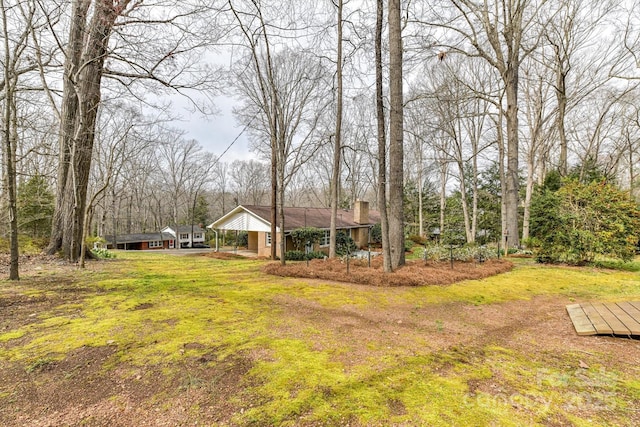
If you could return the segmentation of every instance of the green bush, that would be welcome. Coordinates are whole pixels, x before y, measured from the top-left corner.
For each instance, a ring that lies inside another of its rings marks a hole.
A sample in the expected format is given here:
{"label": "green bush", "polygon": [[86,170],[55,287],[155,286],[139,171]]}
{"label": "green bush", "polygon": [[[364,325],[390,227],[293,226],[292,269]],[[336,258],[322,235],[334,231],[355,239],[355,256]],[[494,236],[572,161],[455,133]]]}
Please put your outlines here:
{"label": "green bush", "polygon": [[308,254],[303,251],[292,250],[285,253],[285,259],[292,261],[301,261],[315,259],[322,259],[327,255],[321,251],[317,251],[309,252]]}
{"label": "green bush", "polygon": [[370,235],[370,239],[372,243],[381,244],[382,242],[382,236],[381,225],[382,224],[378,223],[371,228]]}
{"label": "green bush", "polygon": [[243,231],[238,233],[236,241],[236,246],[241,247],[247,247],[248,245],[248,233]]}
{"label": "green bush", "polygon": [[408,236],[408,240],[416,244],[420,245],[424,245],[427,243],[427,239],[425,237],[418,235],[413,234],[413,235]]}
{"label": "green bush", "polygon": [[357,246],[352,238],[342,231],[341,231],[336,234],[336,254],[339,256],[350,254],[356,250]]}
{"label": "green bush", "polygon": [[413,241],[405,238],[404,245],[405,252],[407,252],[411,251],[414,246],[416,246],[416,243]]}
{"label": "green bush", "polygon": [[566,180],[557,191],[545,190],[537,194],[532,205],[531,233],[540,243],[536,256],[538,262],[562,262],[579,265],[591,263],[599,256],[628,261],[634,257],[640,232],[640,211],[635,203],[629,199],[628,194],[619,190],[612,185],[603,182],[581,183],[576,180]]}
{"label": "green bush", "polygon": [[301,261],[305,260],[305,253],[302,251],[296,250],[293,250],[285,252],[285,260],[296,261]]}
{"label": "green bush", "polygon": [[498,257],[497,256],[497,249],[485,246],[468,245],[458,246],[452,249],[448,246],[438,245],[431,245],[424,248],[417,249],[415,252],[419,255],[420,258],[424,259],[426,254],[426,260],[437,261],[449,261],[453,257],[454,261],[462,261],[466,262],[475,260],[478,261],[482,261]]}
{"label": "green bush", "polygon": [[45,176],[36,174],[23,183],[19,185],[17,195],[17,203],[19,223],[19,232],[37,239],[38,238],[48,239],[51,233],[51,228],[55,199],[48,180]]}
{"label": "green bush", "polygon": [[319,243],[321,238],[324,236],[324,231],[317,228],[311,227],[301,227],[303,228],[298,228],[291,231],[291,236],[296,250],[302,251],[308,243],[312,245]]}
{"label": "green bush", "polygon": [[328,255],[321,251],[313,251],[306,254],[306,258],[310,260],[313,259],[323,259]]}
{"label": "green bush", "polygon": [[100,259],[105,259],[116,258],[116,255],[112,252],[105,248],[96,248],[91,250],[92,254],[96,257]]}

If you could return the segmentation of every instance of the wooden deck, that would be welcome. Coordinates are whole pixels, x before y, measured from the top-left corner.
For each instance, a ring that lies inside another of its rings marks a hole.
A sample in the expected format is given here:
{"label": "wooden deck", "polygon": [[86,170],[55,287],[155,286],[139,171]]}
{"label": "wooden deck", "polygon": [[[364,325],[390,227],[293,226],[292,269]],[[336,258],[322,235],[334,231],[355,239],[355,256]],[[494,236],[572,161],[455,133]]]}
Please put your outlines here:
{"label": "wooden deck", "polygon": [[566,308],[573,323],[576,331],[578,335],[599,335],[636,336],[640,336],[640,302],[619,302],[617,303],[587,303],[567,305]]}

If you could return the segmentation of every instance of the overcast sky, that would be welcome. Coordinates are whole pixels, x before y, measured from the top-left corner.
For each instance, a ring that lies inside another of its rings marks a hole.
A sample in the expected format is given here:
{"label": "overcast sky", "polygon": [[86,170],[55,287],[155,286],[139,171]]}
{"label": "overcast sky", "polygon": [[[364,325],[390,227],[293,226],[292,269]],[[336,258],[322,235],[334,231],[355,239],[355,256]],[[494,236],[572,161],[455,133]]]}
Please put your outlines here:
{"label": "overcast sky", "polygon": [[217,156],[221,155],[237,137],[238,139],[221,160],[228,162],[238,159],[248,159],[257,157],[250,150],[246,133],[238,136],[243,131],[243,126],[237,123],[233,115],[232,110],[237,100],[226,96],[218,96],[215,101],[218,113],[210,117],[204,117],[198,113],[190,113],[186,107],[185,100],[175,99],[174,104],[182,109],[181,114],[186,120],[176,123],[176,126],[186,131],[186,139],[196,139],[206,150]]}

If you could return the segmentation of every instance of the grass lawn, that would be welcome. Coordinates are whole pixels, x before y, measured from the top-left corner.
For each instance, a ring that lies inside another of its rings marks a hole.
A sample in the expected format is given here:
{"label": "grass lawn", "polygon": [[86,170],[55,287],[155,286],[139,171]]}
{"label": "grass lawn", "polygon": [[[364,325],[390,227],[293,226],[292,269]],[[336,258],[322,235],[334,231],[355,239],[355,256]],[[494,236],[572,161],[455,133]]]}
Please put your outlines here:
{"label": "grass lawn", "polygon": [[216,259],[205,256],[173,256],[159,253],[119,252],[116,260],[91,263],[86,271],[56,265],[31,269],[18,284],[0,280],[0,424],[8,426],[47,425],[381,425],[475,426],[492,425],[640,425],[640,341],[613,337],[577,337],[564,307],[572,302],[640,300],[640,272],[542,266],[520,260],[513,271],[490,278],[441,286],[387,288],[270,276],[260,272],[265,261]]}

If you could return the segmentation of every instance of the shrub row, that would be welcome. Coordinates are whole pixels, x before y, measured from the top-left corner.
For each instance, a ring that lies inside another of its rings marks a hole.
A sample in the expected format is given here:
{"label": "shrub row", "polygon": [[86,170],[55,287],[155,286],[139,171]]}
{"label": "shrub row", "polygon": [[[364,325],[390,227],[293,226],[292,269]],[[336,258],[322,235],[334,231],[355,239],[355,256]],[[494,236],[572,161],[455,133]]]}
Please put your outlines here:
{"label": "shrub row", "polygon": [[477,246],[467,245],[451,249],[447,246],[437,245],[416,249],[413,251],[423,259],[434,261],[448,261],[452,257],[454,261],[470,261],[474,260],[481,261],[497,257],[497,251],[495,248],[491,248],[484,246]]}
{"label": "shrub row", "polygon": [[324,252],[318,251],[309,252],[308,254],[303,251],[296,250],[292,250],[285,253],[285,259],[292,261],[301,261],[315,259],[323,259],[326,255]]}

